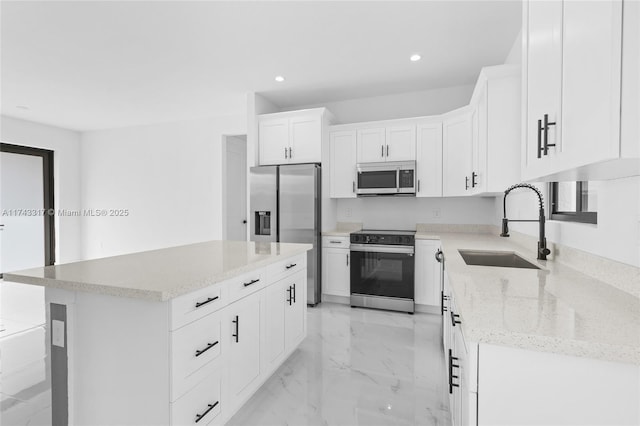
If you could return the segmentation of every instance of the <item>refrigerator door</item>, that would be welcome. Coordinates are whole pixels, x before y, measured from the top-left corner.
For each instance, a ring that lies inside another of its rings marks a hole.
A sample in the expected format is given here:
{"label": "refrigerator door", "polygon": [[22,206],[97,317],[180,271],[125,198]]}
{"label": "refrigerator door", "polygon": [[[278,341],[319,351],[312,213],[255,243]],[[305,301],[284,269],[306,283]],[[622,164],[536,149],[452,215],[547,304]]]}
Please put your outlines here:
{"label": "refrigerator door", "polygon": [[280,166],[279,187],[279,241],[287,243],[307,243],[313,245],[313,249],[307,252],[308,257],[307,262],[307,304],[314,305],[320,302],[321,287],[320,270],[320,219],[321,203],[320,194],[321,170],[319,165],[312,164]]}
{"label": "refrigerator door", "polygon": [[278,184],[278,170],[277,166],[266,166],[264,167],[252,167],[250,171],[250,211],[251,241],[266,242],[278,242],[278,214],[277,210]]}

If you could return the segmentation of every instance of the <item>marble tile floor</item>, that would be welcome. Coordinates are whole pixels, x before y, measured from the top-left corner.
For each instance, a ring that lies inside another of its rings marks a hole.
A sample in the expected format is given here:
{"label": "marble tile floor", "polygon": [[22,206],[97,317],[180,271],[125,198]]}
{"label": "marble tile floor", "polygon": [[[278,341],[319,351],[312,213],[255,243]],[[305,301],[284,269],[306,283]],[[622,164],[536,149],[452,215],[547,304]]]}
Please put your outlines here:
{"label": "marble tile floor", "polygon": [[[450,425],[445,365],[441,347],[441,317],[436,315],[397,313],[356,308],[343,305],[324,303],[308,310],[308,338],[230,421],[228,425],[367,425]],[[20,330],[9,324],[12,334],[0,336],[0,426],[51,425],[51,393],[45,349],[45,330],[43,326]]]}
{"label": "marble tile floor", "polygon": [[301,346],[227,424],[236,425],[450,425],[445,365],[441,345],[441,316],[422,314],[411,315],[400,313],[354,308],[342,305],[324,303],[308,310],[308,336]]}

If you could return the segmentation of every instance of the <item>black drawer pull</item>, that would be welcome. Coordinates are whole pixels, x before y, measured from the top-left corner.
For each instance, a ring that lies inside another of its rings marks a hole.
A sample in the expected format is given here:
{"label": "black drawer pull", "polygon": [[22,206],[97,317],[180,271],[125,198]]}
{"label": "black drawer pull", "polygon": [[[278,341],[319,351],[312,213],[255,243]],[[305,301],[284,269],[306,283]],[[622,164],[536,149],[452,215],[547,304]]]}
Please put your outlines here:
{"label": "black drawer pull", "polygon": [[454,326],[455,328],[456,324],[461,324],[461,320],[460,322],[457,318],[461,317],[460,316],[460,315],[454,313],[452,309],[451,314],[451,318],[453,328]]}
{"label": "black drawer pull", "polygon": [[202,302],[199,302],[195,304],[195,308],[198,308],[209,303],[218,299],[219,297],[220,296],[216,296],[212,298],[208,298],[206,301]]}
{"label": "black drawer pull", "polygon": [[215,343],[208,343],[207,347],[204,349],[200,350],[196,350],[195,355],[197,357],[203,354],[207,351],[215,346],[220,342],[218,341],[213,342]]}
{"label": "black drawer pull", "polygon": [[296,266],[297,264],[294,263],[294,264],[287,265],[286,268],[287,270],[292,268]]}
{"label": "black drawer pull", "polygon": [[287,290],[288,296],[287,303],[291,306],[293,300],[292,291],[292,286],[289,286]]}
{"label": "black drawer pull", "polygon": [[234,320],[231,322],[235,324],[235,334],[232,334],[232,337],[235,337],[235,342],[238,343],[239,341],[239,316],[236,315]]}
{"label": "black drawer pull", "polygon": [[196,415],[195,423],[197,423],[203,418],[214,408],[219,404],[219,401],[217,401],[213,404],[208,404],[208,408],[207,409],[204,413]]}
{"label": "black drawer pull", "polygon": [[253,280],[249,281],[251,282],[245,283],[244,282],[244,287],[246,287],[256,283],[260,281],[260,279],[257,279]]}

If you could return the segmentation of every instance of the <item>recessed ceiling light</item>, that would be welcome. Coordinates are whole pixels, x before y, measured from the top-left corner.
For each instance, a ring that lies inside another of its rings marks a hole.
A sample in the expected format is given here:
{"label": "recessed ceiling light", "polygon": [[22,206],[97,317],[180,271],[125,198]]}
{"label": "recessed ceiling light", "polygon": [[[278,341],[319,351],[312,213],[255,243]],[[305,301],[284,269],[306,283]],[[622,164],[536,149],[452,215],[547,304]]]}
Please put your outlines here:
{"label": "recessed ceiling light", "polygon": [[29,110],[30,108],[28,106],[24,105],[17,105],[16,108],[18,109],[25,110]]}
{"label": "recessed ceiling light", "polygon": [[420,60],[421,58],[422,57],[418,54],[413,54],[410,58],[410,59],[412,62],[416,62]]}
{"label": "recessed ceiling light", "polygon": [[278,82],[284,82],[285,78],[283,76],[279,75],[275,77],[275,81]]}

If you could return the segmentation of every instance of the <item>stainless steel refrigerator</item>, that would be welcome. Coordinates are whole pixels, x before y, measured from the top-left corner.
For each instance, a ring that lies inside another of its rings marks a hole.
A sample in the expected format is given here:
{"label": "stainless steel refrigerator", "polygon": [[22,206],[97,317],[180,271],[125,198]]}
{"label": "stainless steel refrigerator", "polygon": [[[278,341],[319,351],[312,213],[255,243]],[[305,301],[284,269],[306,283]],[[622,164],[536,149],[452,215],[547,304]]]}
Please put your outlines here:
{"label": "stainless steel refrigerator", "polygon": [[304,243],[313,244],[313,249],[307,252],[307,303],[312,306],[320,302],[321,288],[320,230],[321,218],[321,166],[316,164],[301,164],[299,165],[264,166],[251,168],[250,181],[250,198],[251,240],[263,242]]}

